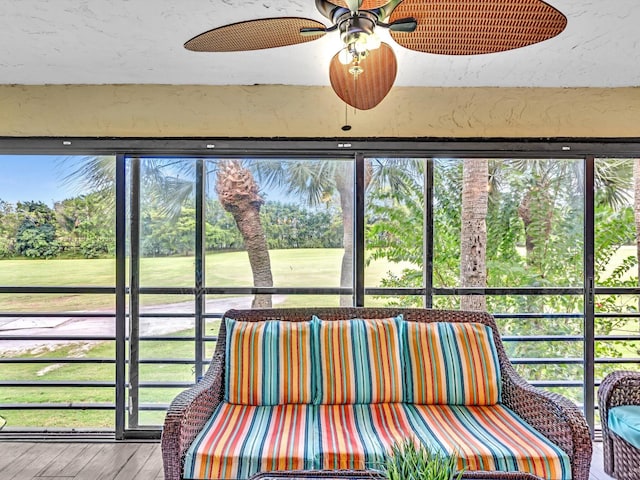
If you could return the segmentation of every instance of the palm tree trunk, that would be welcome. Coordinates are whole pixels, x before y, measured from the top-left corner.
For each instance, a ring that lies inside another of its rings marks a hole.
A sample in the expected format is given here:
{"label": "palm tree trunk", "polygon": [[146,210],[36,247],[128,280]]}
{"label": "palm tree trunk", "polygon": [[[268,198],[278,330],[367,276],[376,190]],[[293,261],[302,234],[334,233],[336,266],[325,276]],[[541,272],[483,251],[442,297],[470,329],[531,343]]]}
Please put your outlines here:
{"label": "palm tree trunk", "polygon": [[[486,218],[488,210],[488,159],[466,159],[463,165],[461,247],[460,281],[462,287],[486,287],[487,276],[486,265],[486,245],[487,239]],[[462,295],[461,300],[461,310],[486,310],[486,300],[484,295]]]}
{"label": "palm tree trunk", "polygon": [[[353,230],[354,214],[353,191],[353,180],[351,170],[347,164],[340,165],[336,168],[335,177],[336,188],[339,194],[343,221],[343,243],[344,251],[341,264],[340,283],[340,287],[353,287]],[[340,306],[353,306],[353,296],[343,295],[340,298]]]}
{"label": "palm tree trunk", "polygon": [[[217,177],[216,190],[221,204],[226,211],[231,213],[243,238],[252,271],[254,284],[255,287],[273,287],[273,281],[270,263],[270,258],[266,238],[259,215],[260,209],[264,201],[259,195],[257,183],[249,170],[245,168],[236,160],[228,160],[219,162]],[[255,294],[252,304],[252,308],[269,308],[273,305],[271,295],[265,295]]]}
{"label": "palm tree trunk", "polygon": [[[550,193],[551,184],[544,179],[537,179],[535,183],[524,195],[518,209],[518,213],[523,222],[525,233],[526,259],[528,265],[532,265],[539,266],[542,258],[544,258],[544,252],[540,250],[547,242],[550,236],[552,228],[553,212],[553,200]],[[543,269],[540,267],[540,275],[544,274]]]}

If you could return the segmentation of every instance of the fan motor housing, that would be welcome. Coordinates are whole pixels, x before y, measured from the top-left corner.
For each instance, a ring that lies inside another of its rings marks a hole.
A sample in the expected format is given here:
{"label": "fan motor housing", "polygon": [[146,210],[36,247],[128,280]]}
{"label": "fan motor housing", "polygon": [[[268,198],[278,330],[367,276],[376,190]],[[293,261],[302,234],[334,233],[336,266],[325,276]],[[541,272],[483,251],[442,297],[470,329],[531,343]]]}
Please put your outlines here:
{"label": "fan motor housing", "polygon": [[345,45],[350,45],[356,42],[363,35],[367,36],[373,34],[378,19],[376,15],[369,11],[360,11],[353,14],[349,13],[344,15],[338,19],[337,23],[341,38]]}

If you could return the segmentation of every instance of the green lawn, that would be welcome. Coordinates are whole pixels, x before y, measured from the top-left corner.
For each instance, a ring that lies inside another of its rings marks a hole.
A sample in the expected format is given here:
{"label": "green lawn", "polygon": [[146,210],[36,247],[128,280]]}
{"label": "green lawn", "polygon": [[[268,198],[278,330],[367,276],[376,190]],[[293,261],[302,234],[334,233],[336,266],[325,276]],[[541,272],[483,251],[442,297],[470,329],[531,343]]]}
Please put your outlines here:
{"label": "green lawn", "polygon": [[[60,362],[41,364],[3,364],[0,370],[0,381],[97,381],[114,382],[115,368],[113,364],[83,364],[65,363],[63,359],[72,357],[93,358],[114,358],[114,343],[109,342],[61,346],[46,352],[22,354],[23,358],[61,358]],[[0,284],[18,286],[114,286],[115,261],[111,260],[0,260]],[[302,249],[270,251],[275,286],[338,287],[342,249]],[[114,416],[112,411],[7,410],[0,413],[7,421],[7,427],[86,428],[114,428]],[[6,294],[0,296],[0,311],[60,312],[77,310],[84,311],[114,310],[113,295],[57,295]],[[0,403],[114,403],[114,388],[39,387],[5,387],[0,390]],[[175,257],[171,258],[144,258],[141,263],[141,285],[152,287],[187,287],[193,284],[193,257]],[[207,286],[251,286],[252,280],[246,252],[208,254],[206,261]],[[141,346],[141,358],[193,358],[193,343],[187,340],[178,342],[161,341],[143,342]],[[140,367],[140,381],[194,381],[193,366],[153,364]],[[289,295],[281,306],[337,306],[337,296]],[[366,268],[366,285],[376,286],[389,270],[399,274],[403,266],[375,260]],[[168,388],[142,388],[140,394],[142,403],[167,404],[182,389]],[[144,296],[142,303],[146,306],[193,300],[187,296],[155,296]],[[140,412],[141,424],[161,424],[164,412]],[[625,246],[611,262],[612,268],[631,253]],[[207,335],[215,334],[216,322],[208,322]],[[171,335],[193,336],[193,330],[187,329]],[[214,344],[207,345],[206,358],[210,358]],[[383,305],[384,300],[373,300]]]}
{"label": "green lawn", "polygon": [[[4,364],[0,370],[0,380],[21,381],[30,381],[34,380],[47,382],[64,381],[92,381],[115,382],[115,364],[89,364],[65,363],[62,359],[59,363],[31,364]],[[5,387],[0,390],[0,403],[111,403],[115,401],[113,387],[38,387]],[[0,413],[7,421],[7,427],[41,426],[50,428],[57,427],[73,428],[88,427],[113,428],[114,423],[113,412],[92,410],[80,411],[55,411],[7,410]],[[75,358],[81,356],[88,359],[97,358],[115,358],[114,342],[101,342],[79,349],[78,345],[68,345],[46,352],[35,354],[22,354],[16,358]],[[193,365],[146,364],[140,366],[139,378],[141,382],[174,381],[194,382]],[[142,342],[140,359],[176,358],[193,359],[193,343],[189,341],[180,342],[158,341]],[[150,404],[168,404],[183,388],[142,388],[140,394],[140,402]],[[156,412],[145,412],[141,419],[157,424],[164,414]],[[207,347],[207,355],[211,356],[213,344]],[[183,335],[193,335],[193,331],[182,331]]]}
{"label": "green lawn", "polygon": [[[115,263],[114,259],[84,260],[0,260],[0,284],[18,286],[113,286],[115,282]],[[343,251],[339,249],[302,249],[270,251],[274,284],[280,286],[339,287],[340,265]],[[114,382],[115,368],[113,364],[89,364],[67,363],[30,364],[3,364],[0,370],[0,381],[95,381]],[[0,296],[0,311],[25,312],[51,312],[115,310],[113,295],[12,294]],[[8,410],[0,413],[7,421],[7,428],[31,426],[54,428],[80,428],[85,427],[114,428],[114,416],[112,411]],[[6,387],[0,390],[0,403],[114,403],[114,389],[109,387],[76,388],[70,387]],[[141,261],[141,285],[147,287],[187,287],[193,285],[193,257],[172,257],[168,258],[146,258]],[[206,255],[207,286],[252,286],[252,276],[246,252],[226,252]],[[61,346],[45,352],[21,354],[21,358],[114,358],[114,343],[110,342],[89,344],[85,343]],[[162,381],[194,381],[193,365],[150,364],[139,367],[141,382]],[[142,359],[172,358],[193,359],[193,342],[154,341],[141,343]],[[141,388],[140,402],[152,404],[168,404],[181,389],[169,388]],[[338,302],[338,296],[289,295],[282,306],[324,305],[335,306]],[[366,269],[367,285],[377,285],[390,269],[398,274],[403,267],[375,260]],[[190,296],[149,295],[142,298],[142,305],[148,306],[193,300]],[[160,424],[164,412],[140,412],[141,424]],[[214,335],[218,322],[207,322],[207,335]],[[185,330],[171,335],[193,336],[193,330]],[[210,358],[214,345],[208,344],[205,358]]]}
{"label": "green lawn", "polygon": [[[65,259],[61,260],[0,260],[0,285],[21,286],[62,286],[113,287],[115,283],[115,259]],[[297,249],[293,250],[276,250],[270,252],[275,287],[307,286],[312,287],[338,287],[343,249]],[[6,294],[0,296],[0,311],[31,312],[95,311],[116,309],[113,295]],[[144,287],[189,287],[194,285],[194,257],[189,257],[142,258],[140,269],[140,284]],[[245,287],[254,285],[246,252],[237,252],[211,253],[206,256],[206,285],[213,287]],[[376,286],[389,270],[399,273],[404,266],[390,263],[383,260],[376,260],[366,267],[366,285]],[[141,298],[144,306],[193,300],[190,296],[149,295]],[[317,304],[322,298],[314,298],[312,303]]]}

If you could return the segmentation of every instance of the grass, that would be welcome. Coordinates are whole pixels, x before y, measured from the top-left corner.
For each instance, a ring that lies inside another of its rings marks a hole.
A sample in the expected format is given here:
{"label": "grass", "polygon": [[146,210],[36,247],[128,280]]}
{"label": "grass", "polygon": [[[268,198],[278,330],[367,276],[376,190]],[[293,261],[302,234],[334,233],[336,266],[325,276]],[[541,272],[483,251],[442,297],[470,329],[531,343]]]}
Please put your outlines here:
{"label": "grass", "polygon": [[[94,381],[115,382],[115,364],[80,364],[63,362],[67,358],[115,358],[114,342],[84,343],[53,347],[45,352],[25,353],[17,357],[61,359],[50,364],[1,364],[0,381]],[[25,286],[113,286],[115,282],[115,260],[0,260],[0,285]],[[275,286],[335,287],[339,285],[340,264],[343,251],[339,249],[302,249],[270,251]],[[114,295],[0,294],[0,311],[17,312],[114,311]],[[114,415],[112,411],[80,410],[7,410],[0,413],[7,421],[7,427],[72,428],[114,428]],[[0,403],[114,403],[114,388],[92,388],[25,386],[0,388]],[[144,258],[141,263],[141,285],[147,287],[187,287],[193,285],[193,257],[173,257],[169,258]],[[227,252],[206,255],[207,286],[252,286],[252,278],[246,252]],[[145,382],[170,380],[191,382],[194,378],[193,365],[146,364],[140,366],[140,381]],[[141,343],[141,358],[193,358],[193,341],[181,342],[157,341]],[[338,306],[338,296],[289,295],[281,306]],[[140,402],[147,404],[168,404],[182,388],[140,388]],[[389,270],[399,274],[403,267],[380,260],[372,262],[366,269],[365,282],[368,286],[376,286]],[[146,295],[141,298],[143,307],[192,300],[191,296],[172,296]],[[140,425],[157,425],[162,423],[164,411],[142,411],[140,415]],[[611,269],[630,254],[626,247],[613,258]],[[186,329],[171,335],[193,336],[193,329]],[[207,334],[213,334],[218,324],[208,321]],[[367,298],[368,305],[385,304],[384,300]],[[210,358],[214,344],[208,344],[205,358]]]}
{"label": "grass", "polygon": [[[115,283],[115,259],[63,259],[59,260],[0,260],[0,285],[23,286],[56,286],[113,287]],[[270,251],[274,283],[276,287],[302,286],[309,287],[338,287],[343,249],[292,249]],[[58,312],[115,310],[115,303],[113,294],[62,295],[58,294],[0,294],[0,312]],[[144,287],[192,287],[194,283],[194,257],[164,257],[160,258],[142,258],[140,268],[140,284]],[[246,251],[238,252],[209,253],[205,260],[206,285],[213,287],[246,287],[254,285]],[[366,269],[365,279],[368,286],[376,286],[388,271],[401,272],[403,265],[391,264],[383,260],[375,260]],[[193,300],[191,295],[168,296],[164,295],[146,295],[141,298],[142,306],[158,305]]]}
{"label": "grass", "polygon": [[[29,364],[3,364],[0,370],[0,381],[52,382],[59,381],[92,381],[115,382],[115,367],[113,363],[98,364],[65,363],[63,359],[79,357],[89,359],[115,358],[115,342],[81,343],[53,347],[49,350],[20,354],[17,358],[40,358],[61,359],[60,362]],[[115,282],[115,263],[114,259],[82,260],[0,260],[0,284],[16,286],[113,286]],[[303,249],[270,251],[275,286],[339,287],[340,267],[343,251],[339,249]],[[55,312],[115,310],[113,295],[12,294],[0,296],[0,312]],[[49,428],[114,428],[114,412],[99,410],[7,410],[1,413],[7,420],[7,428],[35,426]],[[110,387],[70,387],[26,386],[22,387],[5,387],[0,390],[0,403],[87,403],[114,403],[114,389]],[[190,257],[146,258],[141,261],[141,285],[148,287],[188,287],[193,285],[194,258]],[[227,252],[206,255],[207,286],[252,286],[250,267],[246,252]],[[143,364],[140,368],[140,382],[173,381],[193,382],[194,378],[193,365]],[[183,342],[143,341],[139,350],[141,359],[173,358],[193,359],[193,341],[187,340]],[[147,404],[168,404],[182,388],[140,388],[140,402]],[[301,306],[305,305],[336,306],[339,300],[338,296],[289,295],[282,306]],[[368,285],[377,285],[388,270],[400,271],[402,266],[389,264],[383,261],[374,261],[367,267],[366,277]],[[142,307],[193,300],[191,296],[172,296],[146,295],[141,298]],[[139,413],[141,424],[161,424],[165,412],[145,411]],[[207,334],[214,335],[218,322],[207,322]],[[194,336],[194,330],[188,329],[171,335]],[[207,344],[205,358],[210,358],[215,345]]]}
{"label": "grass", "polygon": [[[101,381],[115,383],[115,364],[90,364],[64,363],[64,358],[75,358],[82,350],[82,359],[115,358],[114,342],[102,342],[92,344],[83,344],[81,351],[78,344],[64,346],[34,355],[26,353],[15,357],[20,358],[61,358],[60,363],[30,364],[5,364],[0,371],[0,381]],[[0,390],[0,403],[113,403],[115,399],[113,387],[64,387],[29,386],[23,387],[5,387]],[[0,413],[7,421],[7,428],[31,426],[54,428],[79,428],[84,427],[113,428],[114,420],[113,412],[92,410],[78,411],[59,411],[7,410]],[[140,368],[139,378],[141,382],[176,381],[194,382],[193,365],[142,364]],[[175,358],[193,359],[193,342],[188,341],[164,341],[142,342],[140,359]],[[184,388],[140,388],[140,402],[147,404],[167,404]],[[164,412],[144,412],[140,418],[158,425],[164,416]],[[193,331],[179,332],[184,336],[193,335]],[[212,353],[213,345],[208,348],[208,355]]]}

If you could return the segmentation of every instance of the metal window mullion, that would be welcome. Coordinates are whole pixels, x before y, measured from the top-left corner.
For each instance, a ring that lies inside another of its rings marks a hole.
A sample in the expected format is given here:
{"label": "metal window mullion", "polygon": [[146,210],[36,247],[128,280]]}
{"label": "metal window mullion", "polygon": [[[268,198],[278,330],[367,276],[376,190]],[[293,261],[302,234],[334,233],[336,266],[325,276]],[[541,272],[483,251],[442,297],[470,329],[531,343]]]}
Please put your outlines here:
{"label": "metal window mullion", "polygon": [[203,367],[204,345],[203,340],[204,330],[205,296],[204,292],[205,282],[205,249],[206,245],[205,234],[205,210],[206,182],[205,161],[199,158],[196,163],[195,214],[195,307],[195,378],[197,382],[203,376]]}
{"label": "metal window mullion", "polygon": [[353,291],[354,304],[358,307],[364,306],[365,298],[365,193],[365,159],[363,153],[359,152],[355,154],[355,175],[354,194],[355,198],[354,207],[354,220],[353,231],[354,239],[353,246],[354,250],[353,255],[354,260]]}
{"label": "metal window mullion", "polygon": [[594,299],[595,291],[595,207],[595,160],[593,156],[587,156],[584,161],[584,287],[584,387],[584,412],[590,429],[593,435],[595,420],[595,305]]}
{"label": "metal window mullion", "polygon": [[126,165],[124,155],[116,155],[115,187],[116,223],[116,278],[115,301],[116,310],[115,325],[116,336],[115,343],[115,355],[116,359],[115,372],[115,435],[118,440],[124,438],[126,395],[125,381],[126,349],[126,231]]}
{"label": "metal window mullion", "polygon": [[128,429],[138,428],[139,386],[139,359],[140,355],[139,348],[140,344],[139,340],[140,334],[139,321],[140,315],[140,210],[141,162],[139,158],[131,159],[130,202],[130,273],[129,286],[130,290],[129,299],[129,392]]}
{"label": "metal window mullion", "polygon": [[432,158],[425,159],[424,171],[424,191],[423,244],[423,284],[425,289],[424,300],[424,308],[432,308],[433,304],[433,247],[434,243],[433,238],[434,230],[433,199],[434,163]]}

